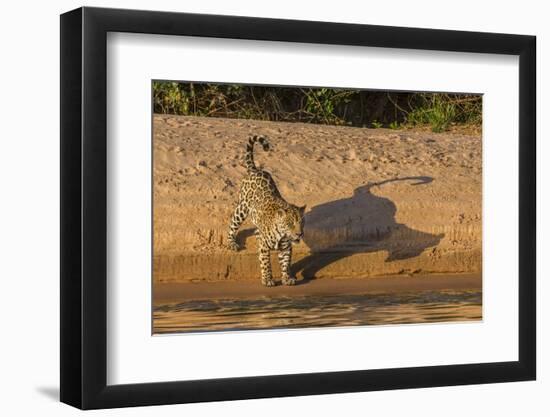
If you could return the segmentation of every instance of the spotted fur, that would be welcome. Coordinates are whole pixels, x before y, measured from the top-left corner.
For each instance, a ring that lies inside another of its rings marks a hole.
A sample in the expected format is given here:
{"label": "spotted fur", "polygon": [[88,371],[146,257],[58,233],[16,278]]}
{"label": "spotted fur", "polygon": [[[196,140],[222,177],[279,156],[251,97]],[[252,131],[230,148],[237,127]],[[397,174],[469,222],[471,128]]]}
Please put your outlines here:
{"label": "spotted fur", "polygon": [[274,181],[269,173],[256,167],[253,157],[254,143],[259,142],[265,151],[271,150],[267,137],[254,135],[250,137],[247,144],[245,161],[247,172],[242,181],[239,195],[239,199],[230,223],[228,234],[228,244],[229,248],[236,251],[240,249],[236,239],[236,234],[243,221],[249,216],[252,222],[256,227],[256,236],[258,244],[258,253],[261,271],[261,282],[267,286],[275,286],[272,274],[270,256],[271,250],[279,250],[278,257],[281,269],[282,283],[286,285],[294,285],[296,281],[291,274],[290,269],[292,254],[292,243],[298,243],[303,236],[305,206],[299,207],[286,202],[279,193]]}

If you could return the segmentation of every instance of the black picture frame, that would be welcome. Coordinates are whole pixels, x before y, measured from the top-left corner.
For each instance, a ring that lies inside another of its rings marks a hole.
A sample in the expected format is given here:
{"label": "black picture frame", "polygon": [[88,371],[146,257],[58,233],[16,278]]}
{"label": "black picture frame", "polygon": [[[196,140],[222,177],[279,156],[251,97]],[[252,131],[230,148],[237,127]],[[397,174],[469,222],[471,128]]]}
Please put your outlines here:
{"label": "black picture frame", "polygon": [[[532,380],[536,377],[536,131],[536,38],[532,36],[287,20],[95,8],[84,7],[61,15],[61,318],[61,401],[79,408],[88,409],[290,396]],[[121,32],[277,41],[514,55],[519,56],[519,311],[519,361],[402,368],[248,377],[107,386],[107,351],[106,334],[107,322],[106,247],[107,241],[106,40],[108,32]]]}

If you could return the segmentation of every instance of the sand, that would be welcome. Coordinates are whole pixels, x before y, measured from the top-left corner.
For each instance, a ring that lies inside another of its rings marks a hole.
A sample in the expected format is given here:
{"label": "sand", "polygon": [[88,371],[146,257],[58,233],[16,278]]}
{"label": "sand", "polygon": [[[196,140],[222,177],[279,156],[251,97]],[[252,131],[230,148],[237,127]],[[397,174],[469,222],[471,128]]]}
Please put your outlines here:
{"label": "sand", "polygon": [[[237,253],[225,249],[227,228],[237,197],[240,181],[245,172],[242,162],[248,134],[262,134],[269,137],[275,150],[266,153],[257,147],[255,161],[271,173],[284,199],[298,205],[307,204],[305,235],[303,242],[294,247],[294,269],[298,277],[335,278],[360,278],[400,274],[404,276],[434,273],[481,273],[481,136],[456,133],[439,134],[417,130],[371,129],[291,123],[154,115],[154,233],[154,283],[258,280],[259,274],[253,225],[245,221],[237,238],[245,248]],[[274,264],[275,278],[279,269]]]}
{"label": "sand", "polygon": [[360,294],[417,292],[426,290],[433,291],[480,291],[482,285],[481,274],[447,274],[445,275],[430,275],[409,277],[397,276],[380,277],[367,279],[318,279],[306,281],[298,281],[298,285],[292,287],[284,286],[278,286],[267,289],[258,282],[235,281],[191,283],[156,283],[153,298],[154,306],[185,302],[189,300],[234,299],[240,299],[255,298],[267,296],[272,297],[349,295]]}

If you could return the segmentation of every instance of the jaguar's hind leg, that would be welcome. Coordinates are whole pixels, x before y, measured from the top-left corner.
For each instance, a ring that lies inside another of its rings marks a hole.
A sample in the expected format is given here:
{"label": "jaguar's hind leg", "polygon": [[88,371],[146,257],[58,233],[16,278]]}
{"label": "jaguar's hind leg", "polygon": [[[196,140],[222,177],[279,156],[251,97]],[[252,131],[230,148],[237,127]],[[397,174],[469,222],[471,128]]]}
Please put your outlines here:
{"label": "jaguar's hind leg", "polygon": [[268,245],[262,239],[258,239],[258,252],[260,264],[261,274],[261,280],[262,284],[268,287],[271,287],[276,285],[272,277],[272,272],[270,258],[270,250]]}
{"label": "jaguar's hind leg", "polygon": [[280,265],[282,280],[282,285],[296,285],[296,279],[290,275],[290,269],[292,254],[292,244],[287,240],[280,243],[278,257]]}
{"label": "jaguar's hind leg", "polygon": [[238,230],[240,226],[246,218],[249,212],[249,207],[245,202],[241,200],[237,205],[234,211],[230,224],[229,228],[227,241],[227,245],[231,250],[238,251],[240,248],[236,240],[236,235]]}

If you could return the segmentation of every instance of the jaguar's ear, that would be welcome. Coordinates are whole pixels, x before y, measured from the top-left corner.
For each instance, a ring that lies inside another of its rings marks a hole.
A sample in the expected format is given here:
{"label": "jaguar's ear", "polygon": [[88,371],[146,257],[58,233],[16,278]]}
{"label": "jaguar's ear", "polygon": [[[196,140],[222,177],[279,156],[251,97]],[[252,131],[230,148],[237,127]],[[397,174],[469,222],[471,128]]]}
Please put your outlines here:
{"label": "jaguar's ear", "polygon": [[284,209],[280,208],[277,211],[277,216],[280,217],[284,217],[286,213]]}

